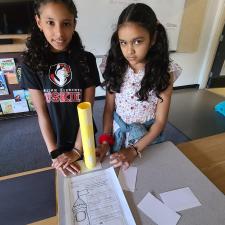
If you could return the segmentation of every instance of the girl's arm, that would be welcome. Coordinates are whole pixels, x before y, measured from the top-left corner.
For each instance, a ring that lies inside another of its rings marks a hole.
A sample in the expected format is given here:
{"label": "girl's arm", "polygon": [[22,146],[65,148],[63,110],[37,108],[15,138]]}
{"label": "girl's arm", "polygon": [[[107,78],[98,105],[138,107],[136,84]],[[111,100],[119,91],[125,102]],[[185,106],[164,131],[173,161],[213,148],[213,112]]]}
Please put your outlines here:
{"label": "girl's arm", "polygon": [[135,144],[135,146],[138,150],[139,151],[143,151],[145,147],[153,142],[160,134],[163,130],[167,122],[167,121],[169,110],[173,88],[173,82],[171,82],[168,88],[160,94],[160,95],[163,100],[162,102],[159,98],[156,110],[155,121],[151,127],[150,128],[148,133],[141,139]]}
{"label": "girl's arm", "polygon": [[107,92],[106,94],[106,98],[105,103],[103,117],[103,133],[107,134],[111,134],[112,133],[113,123],[113,114],[115,107],[115,95],[116,94]]}
{"label": "girl's arm", "polygon": [[[113,114],[115,107],[115,95],[116,94],[107,92],[106,94],[106,98],[105,103],[103,117],[103,133],[106,134],[110,134],[112,133],[113,125]],[[102,159],[103,160],[110,148],[108,142],[103,142],[97,149],[97,154],[101,163]]]}
{"label": "girl's arm", "polygon": [[38,120],[42,135],[46,144],[49,153],[57,148],[56,142],[49,115],[45,100],[43,93],[39,90],[33,89],[29,89],[29,91],[31,95],[32,101],[38,115]]}

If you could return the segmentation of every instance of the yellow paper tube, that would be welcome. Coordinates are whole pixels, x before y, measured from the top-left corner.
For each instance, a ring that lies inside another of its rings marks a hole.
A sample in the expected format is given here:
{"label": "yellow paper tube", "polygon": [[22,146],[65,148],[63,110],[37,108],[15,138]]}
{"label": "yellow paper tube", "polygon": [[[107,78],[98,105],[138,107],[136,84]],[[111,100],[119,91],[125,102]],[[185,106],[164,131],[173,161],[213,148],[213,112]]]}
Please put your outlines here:
{"label": "yellow paper tube", "polygon": [[94,141],[93,122],[92,115],[92,111],[91,104],[88,102],[83,102],[79,104],[78,104],[77,108],[78,110],[78,114],[80,126],[82,140],[83,146],[84,158],[85,164],[88,169],[91,169],[95,167],[96,165],[95,145]]}

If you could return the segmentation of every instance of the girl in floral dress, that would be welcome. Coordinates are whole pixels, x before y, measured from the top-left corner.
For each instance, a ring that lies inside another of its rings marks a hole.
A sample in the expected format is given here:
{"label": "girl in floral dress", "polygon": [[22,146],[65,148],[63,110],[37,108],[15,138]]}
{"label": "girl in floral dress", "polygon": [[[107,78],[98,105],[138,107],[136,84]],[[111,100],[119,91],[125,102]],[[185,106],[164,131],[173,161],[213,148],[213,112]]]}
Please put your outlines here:
{"label": "girl in floral dress", "polygon": [[162,141],[162,133],[167,121],[173,87],[173,83],[180,74],[181,70],[179,66],[171,61],[169,57],[167,34],[164,27],[158,20],[153,10],[148,6],[141,3],[131,4],[123,10],[119,17],[116,30],[113,34],[111,40],[111,45],[107,58],[105,70],[103,74],[107,90],[103,121],[103,133],[99,138],[100,146],[96,149],[101,161],[110,150],[111,151],[110,162],[114,167],[121,167],[128,168],[136,157],[141,157],[142,153],[150,144]]}

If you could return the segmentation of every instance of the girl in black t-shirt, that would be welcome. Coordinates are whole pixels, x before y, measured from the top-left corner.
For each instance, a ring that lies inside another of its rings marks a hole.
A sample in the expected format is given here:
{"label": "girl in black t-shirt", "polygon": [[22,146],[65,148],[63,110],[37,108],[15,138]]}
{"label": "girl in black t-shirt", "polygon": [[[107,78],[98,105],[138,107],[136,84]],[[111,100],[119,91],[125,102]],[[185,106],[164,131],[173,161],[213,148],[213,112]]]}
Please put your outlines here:
{"label": "girl in black t-shirt", "polygon": [[34,4],[35,21],[29,38],[27,42],[27,49],[23,55],[24,61],[22,65],[22,71],[21,86],[29,90],[34,105],[38,115],[38,119],[41,131],[49,152],[53,161],[52,166],[62,172],[65,176],[70,172],[74,174],[78,173],[80,169],[76,162],[82,155],[82,145],[77,110],[77,104],[82,101],[88,101],[93,105],[95,93],[95,87],[100,84],[95,58],[90,52],[85,52],[78,34],[75,30],[77,14],[77,10],[72,0],[36,0]]}

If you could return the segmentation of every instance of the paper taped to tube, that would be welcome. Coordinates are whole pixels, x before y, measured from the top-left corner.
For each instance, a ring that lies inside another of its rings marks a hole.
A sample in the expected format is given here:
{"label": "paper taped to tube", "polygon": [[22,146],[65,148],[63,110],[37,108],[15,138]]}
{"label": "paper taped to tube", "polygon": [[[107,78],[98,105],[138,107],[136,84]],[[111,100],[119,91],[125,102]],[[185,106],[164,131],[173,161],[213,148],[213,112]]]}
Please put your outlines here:
{"label": "paper taped to tube", "polygon": [[88,169],[91,169],[95,167],[96,165],[95,145],[94,140],[93,122],[92,115],[92,111],[91,104],[88,102],[83,102],[79,104],[78,104],[77,108],[78,110],[78,114],[80,125],[81,134],[83,146],[84,158],[85,164]]}

